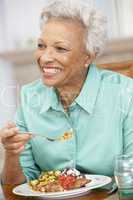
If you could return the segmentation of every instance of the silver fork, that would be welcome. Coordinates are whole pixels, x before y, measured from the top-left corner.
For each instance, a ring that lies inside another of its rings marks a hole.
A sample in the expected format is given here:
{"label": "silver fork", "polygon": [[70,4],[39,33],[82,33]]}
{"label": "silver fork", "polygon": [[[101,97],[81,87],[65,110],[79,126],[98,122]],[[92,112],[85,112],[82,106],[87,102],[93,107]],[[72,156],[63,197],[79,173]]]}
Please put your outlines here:
{"label": "silver fork", "polygon": [[60,139],[58,138],[51,138],[47,136],[39,134],[31,133],[30,134],[34,137],[42,137],[48,140],[48,141],[55,142],[53,141],[58,141]]}
{"label": "silver fork", "polygon": [[[53,142],[56,141],[62,140],[63,137],[65,133],[71,133],[70,137],[68,139],[72,137],[73,133],[72,129],[70,129],[70,130],[65,132],[62,136],[54,138],[49,137],[44,135],[39,134],[30,132],[25,132],[32,136],[35,137],[43,137],[49,141]],[[19,132],[23,134],[24,132]]]}
{"label": "silver fork", "polygon": [[22,134],[26,133],[34,137],[42,137],[48,140],[49,141],[53,142],[59,140],[59,138],[51,138],[47,136],[39,134],[28,132],[20,132],[18,133]]}

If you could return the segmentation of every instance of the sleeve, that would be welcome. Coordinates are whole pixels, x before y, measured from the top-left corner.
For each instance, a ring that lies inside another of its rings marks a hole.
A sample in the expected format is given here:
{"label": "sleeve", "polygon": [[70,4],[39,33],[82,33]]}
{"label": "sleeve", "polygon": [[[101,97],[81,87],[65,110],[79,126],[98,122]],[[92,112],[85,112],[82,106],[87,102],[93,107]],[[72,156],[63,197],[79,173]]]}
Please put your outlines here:
{"label": "sleeve", "polygon": [[130,103],[127,115],[124,121],[123,131],[124,137],[124,152],[122,153],[127,154],[133,154],[133,96],[130,100]]}
{"label": "sleeve", "polygon": [[[40,170],[39,166],[35,163],[34,157],[32,151],[32,144],[31,139],[25,146],[25,147],[24,151],[20,154],[20,164],[22,168],[23,172],[25,176],[28,181],[31,180],[36,179],[40,174]],[[27,126],[24,119],[23,111],[22,106],[20,106],[17,111],[15,117],[14,121],[15,121],[17,127],[19,127],[20,131],[23,132],[27,132],[28,130]]]}

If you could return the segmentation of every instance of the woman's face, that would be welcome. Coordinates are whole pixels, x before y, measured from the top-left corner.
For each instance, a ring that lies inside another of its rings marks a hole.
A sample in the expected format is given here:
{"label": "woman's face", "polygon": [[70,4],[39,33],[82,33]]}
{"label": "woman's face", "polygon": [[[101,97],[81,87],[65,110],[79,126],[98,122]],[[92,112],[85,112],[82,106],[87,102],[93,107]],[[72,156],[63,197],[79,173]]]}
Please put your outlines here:
{"label": "woman's face", "polygon": [[36,54],[36,58],[40,67],[40,69],[42,73],[42,77],[44,84],[58,88],[76,83],[85,76],[85,72],[88,70],[85,67],[86,61],[87,63],[88,56],[85,50],[85,42],[84,44],[85,31],[81,24],[79,22],[70,20],[60,20],[50,19],[45,25],[42,31],[42,33],[39,39],[38,40],[38,48]]}

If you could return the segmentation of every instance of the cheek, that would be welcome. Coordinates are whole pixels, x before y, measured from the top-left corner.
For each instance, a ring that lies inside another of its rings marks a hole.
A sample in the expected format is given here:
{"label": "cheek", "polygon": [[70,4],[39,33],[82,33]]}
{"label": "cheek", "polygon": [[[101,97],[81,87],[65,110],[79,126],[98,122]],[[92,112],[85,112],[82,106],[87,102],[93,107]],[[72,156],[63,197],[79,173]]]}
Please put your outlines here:
{"label": "cheek", "polygon": [[40,69],[40,60],[42,53],[40,51],[36,51],[35,54],[35,59]]}
{"label": "cheek", "polygon": [[65,68],[65,66],[69,68],[71,66],[75,64],[76,60],[74,56],[72,55],[64,55],[60,57],[61,58],[57,60],[61,60],[59,61],[63,64],[61,65],[64,65]]}
{"label": "cheek", "polygon": [[67,66],[70,62],[70,60],[67,56],[63,56],[61,60],[62,63]]}
{"label": "cheek", "polygon": [[41,55],[41,52],[37,50],[36,49],[34,56],[37,61],[40,57]]}

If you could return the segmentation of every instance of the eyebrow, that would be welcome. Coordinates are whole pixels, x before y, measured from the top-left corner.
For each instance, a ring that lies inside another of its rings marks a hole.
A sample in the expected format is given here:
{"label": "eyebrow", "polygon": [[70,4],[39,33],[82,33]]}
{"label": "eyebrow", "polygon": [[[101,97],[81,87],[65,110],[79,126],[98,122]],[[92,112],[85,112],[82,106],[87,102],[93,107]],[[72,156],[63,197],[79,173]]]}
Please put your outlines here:
{"label": "eyebrow", "polygon": [[39,38],[38,39],[37,41],[41,41],[44,42],[43,39]]}
{"label": "eyebrow", "polygon": [[[53,44],[65,43],[64,42],[66,41],[58,41]],[[38,37],[38,41],[46,42],[42,39],[40,37],[39,39]]]}
{"label": "eyebrow", "polygon": [[[64,41],[58,41],[53,44],[55,45],[60,44],[66,42]],[[46,42],[42,39],[40,38],[38,38],[38,39],[38,43],[40,41],[44,43]],[[63,44],[67,47],[65,48],[69,48],[71,51],[71,47],[69,47],[67,46],[71,44]]]}
{"label": "eyebrow", "polygon": [[59,42],[55,42],[55,44],[64,43],[66,41],[57,41]]}

